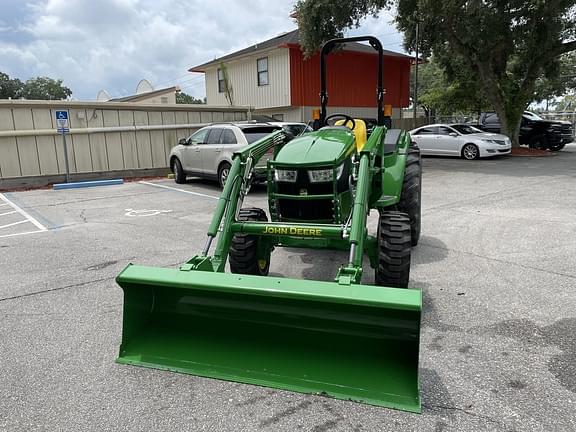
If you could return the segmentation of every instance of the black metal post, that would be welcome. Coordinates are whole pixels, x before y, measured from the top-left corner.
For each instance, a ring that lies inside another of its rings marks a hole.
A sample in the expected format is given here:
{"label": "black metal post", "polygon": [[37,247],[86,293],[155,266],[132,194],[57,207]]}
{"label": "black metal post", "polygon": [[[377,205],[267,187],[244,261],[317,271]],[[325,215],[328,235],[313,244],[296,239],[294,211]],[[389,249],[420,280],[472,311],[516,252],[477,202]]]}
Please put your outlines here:
{"label": "black metal post", "polygon": [[418,49],[419,41],[419,22],[416,20],[415,51],[415,74],[413,102],[413,128],[417,127],[417,121],[418,87],[418,74],[419,58],[418,60],[419,53]]}

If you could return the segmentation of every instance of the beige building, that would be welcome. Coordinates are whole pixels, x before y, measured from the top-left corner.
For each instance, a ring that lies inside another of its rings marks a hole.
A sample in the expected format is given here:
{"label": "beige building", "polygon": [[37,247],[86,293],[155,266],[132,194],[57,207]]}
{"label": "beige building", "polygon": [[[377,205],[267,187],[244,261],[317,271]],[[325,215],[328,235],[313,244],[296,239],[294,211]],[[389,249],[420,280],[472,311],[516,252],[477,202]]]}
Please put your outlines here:
{"label": "beige building", "polygon": [[[320,78],[318,53],[305,60],[300,48],[298,30],[294,30],[233,53],[193,67],[188,71],[205,73],[205,80],[207,104],[219,106],[230,105],[226,89],[227,81],[231,89],[232,105],[254,107],[256,113],[265,114],[284,121],[308,121],[312,119],[312,111],[319,106]],[[377,118],[376,84],[377,72],[377,52],[370,47],[359,43],[347,43],[340,52],[330,55],[327,62],[329,103],[328,112],[339,112],[366,118]],[[391,106],[393,119],[401,117],[401,108],[409,105],[410,56],[385,50],[383,79],[386,90],[384,103]]]}
{"label": "beige building", "polygon": [[[290,106],[290,83],[289,50],[274,46],[248,53],[229,56],[220,60],[215,60],[206,64],[194,67],[190,71],[197,72],[201,71],[205,73],[206,97],[208,105],[229,105],[223,86],[221,62],[225,62],[231,85],[233,96],[233,104],[237,106],[253,106],[258,113],[269,109],[275,113],[287,114],[286,108]],[[295,118],[286,118],[283,120],[300,120],[299,116]],[[262,72],[258,74],[258,64]],[[260,76],[260,84],[258,84],[258,76]]]}

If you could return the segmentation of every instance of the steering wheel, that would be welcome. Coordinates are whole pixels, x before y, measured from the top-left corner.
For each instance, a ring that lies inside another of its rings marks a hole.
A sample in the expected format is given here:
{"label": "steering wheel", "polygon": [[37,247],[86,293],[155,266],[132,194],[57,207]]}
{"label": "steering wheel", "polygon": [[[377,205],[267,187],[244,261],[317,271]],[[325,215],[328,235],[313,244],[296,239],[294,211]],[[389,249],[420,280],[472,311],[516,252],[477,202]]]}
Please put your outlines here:
{"label": "steering wheel", "polygon": [[[330,124],[330,121],[336,119],[341,118],[345,120],[343,126],[347,127],[352,130],[354,130],[356,125],[354,119],[348,115],[341,113],[335,113],[326,117],[325,122],[324,122],[326,126],[334,126],[334,124]],[[353,125],[352,126],[348,126],[349,122]]]}

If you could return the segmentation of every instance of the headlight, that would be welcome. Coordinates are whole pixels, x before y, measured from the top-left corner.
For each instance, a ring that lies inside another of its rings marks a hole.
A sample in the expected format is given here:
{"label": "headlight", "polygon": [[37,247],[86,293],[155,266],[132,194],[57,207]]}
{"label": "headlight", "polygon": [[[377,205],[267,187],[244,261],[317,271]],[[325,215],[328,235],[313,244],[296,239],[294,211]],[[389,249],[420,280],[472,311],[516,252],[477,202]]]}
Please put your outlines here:
{"label": "headlight", "polygon": [[277,169],[275,172],[275,180],[281,182],[289,182],[293,183],[296,182],[297,175],[297,171],[295,170],[287,170]]}
{"label": "headlight", "polygon": [[[311,183],[329,182],[333,181],[333,177],[334,169],[324,169],[322,170],[312,170],[308,171],[309,178]],[[344,164],[341,164],[336,170],[336,178],[340,178],[343,172]]]}
{"label": "headlight", "polygon": [[487,143],[494,144],[498,144],[495,140],[489,139],[483,139],[481,140]]}

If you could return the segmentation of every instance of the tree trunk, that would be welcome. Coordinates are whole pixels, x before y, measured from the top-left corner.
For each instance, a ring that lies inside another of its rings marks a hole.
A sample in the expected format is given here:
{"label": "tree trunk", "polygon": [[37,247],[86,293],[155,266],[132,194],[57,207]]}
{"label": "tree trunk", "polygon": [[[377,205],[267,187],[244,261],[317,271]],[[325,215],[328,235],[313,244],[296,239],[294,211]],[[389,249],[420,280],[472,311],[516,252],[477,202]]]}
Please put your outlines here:
{"label": "tree trunk", "polygon": [[512,147],[520,147],[519,135],[522,116],[524,109],[527,104],[522,98],[529,92],[523,92],[526,94],[512,96],[501,90],[505,86],[501,86],[496,77],[487,69],[485,63],[477,65],[482,85],[486,93],[488,99],[492,104],[499,118],[501,127],[500,132],[510,138]]}
{"label": "tree trunk", "polygon": [[497,98],[492,100],[495,112],[497,113],[501,127],[500,133],[509,137],[510,138],[512,147],[520,147],[519,135],[522,116],[524,109],[524,105],[519,105],[509,101],[505,101],[500,98]]}
{"label": "tree trunk", "polygon": [[426,106],[422,105],[422,107],[423,109],[428,123],[430,123],[430,108],[429,108]]}
{"label": "tree trunk", "polygon": [[510,138],[512,147],[519,147],[520,145],[519,136],[522,117],[523,109],[519,113],[517,107],[509,106],[501,112],[497,109],[496,111],[500,120],[501,128],[501,133],[509,137]]}

